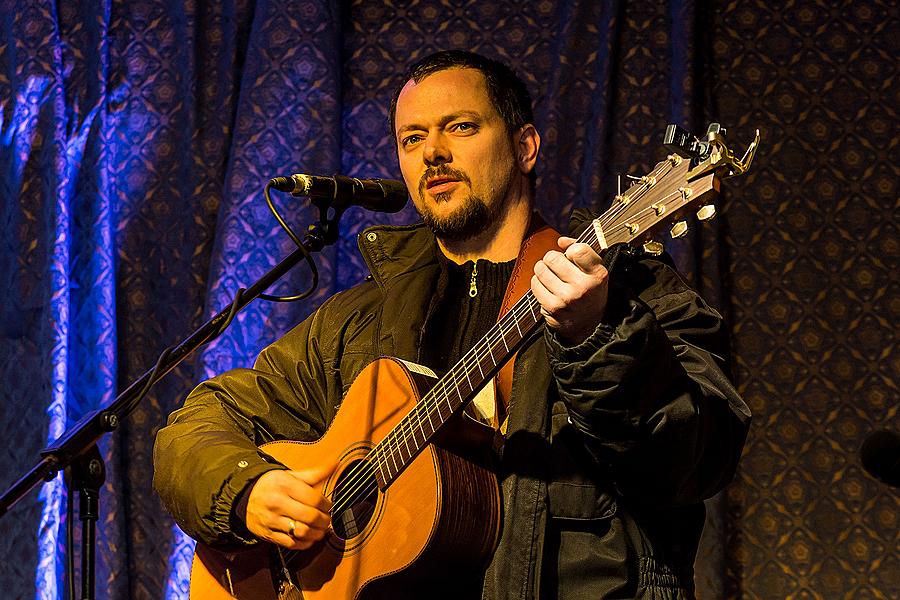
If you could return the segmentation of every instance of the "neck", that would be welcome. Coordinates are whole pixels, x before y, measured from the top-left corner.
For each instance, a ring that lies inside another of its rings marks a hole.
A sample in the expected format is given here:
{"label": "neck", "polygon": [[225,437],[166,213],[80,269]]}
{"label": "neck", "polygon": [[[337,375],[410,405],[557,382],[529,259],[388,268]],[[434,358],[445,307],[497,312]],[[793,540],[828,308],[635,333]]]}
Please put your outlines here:
{"label": "neck", "polygon": [[448,259],[458,264],[483,259],[493,262],[505,262],[516,258],[529,227],[532,209],[532,203],[529,198],[525,197],[506,207],[497,222],[480,235],[465,240],[453,241],[437,240],[441,250]]}

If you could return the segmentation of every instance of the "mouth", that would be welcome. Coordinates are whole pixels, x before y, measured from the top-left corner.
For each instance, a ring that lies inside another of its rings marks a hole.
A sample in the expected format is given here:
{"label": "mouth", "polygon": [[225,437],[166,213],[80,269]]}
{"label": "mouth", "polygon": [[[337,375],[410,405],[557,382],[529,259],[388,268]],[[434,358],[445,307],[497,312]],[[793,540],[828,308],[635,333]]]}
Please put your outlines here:
{"label": "mouth", "polygon": [[433,194],[438,194],[449,191],[451,189],[460,181],[451,177],[441,176],[428,179],[426,183],[426,189]]}

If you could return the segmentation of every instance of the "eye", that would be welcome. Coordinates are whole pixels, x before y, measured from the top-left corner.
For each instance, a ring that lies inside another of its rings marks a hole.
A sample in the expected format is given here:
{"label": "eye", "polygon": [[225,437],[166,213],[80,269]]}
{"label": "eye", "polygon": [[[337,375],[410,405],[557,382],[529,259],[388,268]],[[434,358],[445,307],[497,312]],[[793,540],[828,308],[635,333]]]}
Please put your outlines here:
{"label": "eye", "polygon": [[401,145],[404,147],[408,147],[413,144],[418,143],[423,137],[417,134],[413,134],[402,138],[401,141]]}
{"label": "eye", "polygon": [[469,122],[463,122],[452,125],[452,129],[453,131],[465,134],[473,133],[478,130],[476,124]]}

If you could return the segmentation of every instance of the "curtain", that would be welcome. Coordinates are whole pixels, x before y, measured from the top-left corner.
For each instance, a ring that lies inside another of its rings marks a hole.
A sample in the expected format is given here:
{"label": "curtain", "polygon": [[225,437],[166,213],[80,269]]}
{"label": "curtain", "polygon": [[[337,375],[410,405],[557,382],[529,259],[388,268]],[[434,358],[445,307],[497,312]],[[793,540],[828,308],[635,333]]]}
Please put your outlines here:
{"label": "curtain", "polygon": [[[534,2],[455,0],[372,1],[278,0],[0,0],[0,282],[5,296],[0,311],[0,431],[8,444],[0,456],[0,488],[5,489],[37,461],[40,450],[89,411],[105,406],[153,364],[161,350],[185,337],[291,251],[291,243],[273,220],[260,194],[267,179],[277,175],[304,173],[400,178],[386,110],[406,64],[442,48],[468,48],[512,64],[531,90],[543,143],[538,168],[538,207],[550,223],[562,229],[574,207],[606,208],[622,176],[643,174],[666,155],[660,146],[666,124],[674,121],[701,135],[709,120],[721,119],[740,150],[762,126],[767,140],[795,125],[776,126],[786,109],[761,109],[770,82],[839,82],[846,72],[794,71],[766,59],[778,53],[796,57],[815,45],[816,22],[853,22],[864,39],[857,62],[882,110],[865,113],[896,121],[895,66],[896,46],[876,24],[896,22],[896,6],[880,2],[836,3],[823,12],[813,0],[799,0],[787,16],[767,5],[678,0],[656,3],[574,0]],[[393,216],[352,209],[343,216],[339,243],[317,256],[319,287],[311,300],[296,304],[256,302],[240,313],[228,331],[158,383],[131,416],[98,444],[108,470],[98,528],[97,598],[185,598],[192,544],[178,531],[152,491],[151,450],[155,433],[196,382],[229,368],[249,365],[257,353],[333,293],[361,281],[367,272],[356,250],[356,236],[370,223],[412,223],[416,213],[409,207]],[[754,195],[770,193],[765,181],[778,181],[780,168],[809,169],[800,158],[810,150],[776,144],[766,176],[726,185],[722,195],[737,200],[718,223],[696,228],[688,239],[665,243],[688,279],[729,316],[735,304],[737,383],[756,401],[763,386],[756,364],[769,350],[756,345],[756,325],[785,317],[743,304],[756,286],[743,279],[768,258],[742,265],[751,250],[786,248],[775,221],[760,222],[752,211]],[[800,557],[776,553],[757,565],[750,555],[765,544],[754,532],[771,524],[751,518],[760,498],[756,472],[801,444],[800,440],[754,442],[735,490],[712,500],[696,578],[701,597],[767,597],[750,574],[773,569],[811,589],[823,589]],[[62,598],[66,493],[60,476],[32,492],[0,521],[0,581],[8,598]],[[884,291],[886,318],[896,322],[897,277],[882,283],[897,259],[896,161],[878,163],[886,181],[873,189],[890,230],[874,275]],[[896,356],[879,354],[895,371],[869,381],[883,400],[878,415],[896,415]],[[297,198],[277,197],[286,219],[301,233],[318,215]],[[891,536],[864,526],[853,538],[890,564]],[[833,573],[853,573],[853,586],[896,590],[900,584],[826,562]],[[300,265],[272,289],[287,295],[310,285],[309,272]],[[876,489],[882,522],[896,526],[897,505]],[[836,146],[850,134],[845,129],[822,132],[817,144]],[[840,49],[818,46],[820,64],[836,66]],[[763,414],[791,395],[772,390],[775,400],[753,404]],[[887,149],[897,137],[895,132],[869,138],[876,149]],[[874,320],[879,342],[889,345],[889,322]],[[795,225],[801,211],[787,207],[779,218]],[[865,312],[867,298],[851,297],[844,305]],[[861,233],[832,220],[832,227],[856,240]],[[806,100],[817,91],[809,88],[783,92]],[[851,352],[873,338],[872,334],[848,342]],[[801,480],[814,466],[789,468]],[[824,217],[813,225],[824,232],[830,222]],[[776,241],[751,238],[760,229]],[[822,194],[796,188],[801,197]],[[855,424],[878,422],[864,415]]]}

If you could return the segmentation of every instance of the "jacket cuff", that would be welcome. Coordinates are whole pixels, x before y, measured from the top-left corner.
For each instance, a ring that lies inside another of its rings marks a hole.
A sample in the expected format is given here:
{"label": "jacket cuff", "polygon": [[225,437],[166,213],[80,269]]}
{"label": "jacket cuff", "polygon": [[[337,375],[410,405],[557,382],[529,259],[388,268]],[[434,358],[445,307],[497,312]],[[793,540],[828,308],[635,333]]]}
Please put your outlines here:
{"label": "jacket cuff", "polygon": [[582,342],[573,346],[566,345],[549,327],[545,327],[545,331],[551,363],[568,364],[585,362],[592,359],[596,352],[614,340],[619,332],[620,327],[627,326],[626,321],[637,321],[646,313],[652,311],[642,303],[632,297],[632,292],[626,287],[611,281],[607,304],[600,322],[592,333]]}
{"label": "jacket cuff", "polygon": [[245,525],[245,520],[240,521],[243,526],[237,529],[233,528],[234,520],[234,510],[240,495],[257,479],[266,472],[286,468],[280,465],[267,462],[254,452],[250,455],[240,456],[234,466],[234,471],[228,476],[216,495],[212,507],[212,526],[216,538],[227,544],[236,544],[246,547],[256,544],[258,540],[250,534]]}
{"label": "jacket cuff", "polygon": [[545,326],[545,339],[548,346],[550,356],[555,360],[566,363],[582,362],[588,360],[603,346],[607,344],[612,340],[615,333],[615,327],[602,321],[589,336],[582,342],[573,346],[567,346],[551,328]]}

